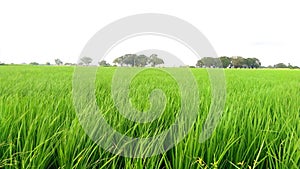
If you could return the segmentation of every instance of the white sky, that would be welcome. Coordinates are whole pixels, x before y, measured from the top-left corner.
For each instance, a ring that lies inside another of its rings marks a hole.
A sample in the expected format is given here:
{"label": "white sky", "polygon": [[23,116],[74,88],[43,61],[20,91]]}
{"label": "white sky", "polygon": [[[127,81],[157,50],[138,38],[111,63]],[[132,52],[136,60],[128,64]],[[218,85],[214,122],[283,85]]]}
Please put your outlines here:
{"label": "white sky", "polygon": [[[190,65],[194,65],[200,58],[195,55],[191,50],[179,42],[164,36],[152,35],[143,35],[127,39],[111,49],[107,55],[104,60],[110,62],[111,64],[116,57],[124,55],[124,53],[133,53],[144,54],[148,56],[152,54],[158,54],[158,56],[164,60],[164,66],[175,66]],[[168,54],[164,53],[165,56],[161,56],[160,52],[155,50],[164,51],[170,53]],[[142,52],[146,50],[151,50],[148,52]],[[171,58],[176,57],[176,60]]]}
{"label": "white sky", "polygon": [[[260,59],[265,66],[280,62],[289,63],[300,66],[300,51],[298,50],[300,46],[299,2],[286,0],[279,1],[255,0],[250,1],[234,0],[185,1],[165,0],[158,0],[144,1],[136,0],[118,1],[112,0],[103,2],[99,1],[69,1],[65,0],[39,1],[26,0],[20,1],[11,0],[9,1],[0,1],[0,62],[11,63],[20,63],[24,62],[28,63],[34,61],[41,63],[49,62],[54,63],[54,58],[59,58],[65,62],[76,62],[82,49],[88,40],[99,30],[106,25],[116,20],[126,16],[142,13],[160,13],[172,15],[188,21],[195,26],[207,37],[214,47],[219,56],[231,56],[256,57]],[[174,52],[179,55],[182,51]],[[138,51],[142,46],[137,46]]]}

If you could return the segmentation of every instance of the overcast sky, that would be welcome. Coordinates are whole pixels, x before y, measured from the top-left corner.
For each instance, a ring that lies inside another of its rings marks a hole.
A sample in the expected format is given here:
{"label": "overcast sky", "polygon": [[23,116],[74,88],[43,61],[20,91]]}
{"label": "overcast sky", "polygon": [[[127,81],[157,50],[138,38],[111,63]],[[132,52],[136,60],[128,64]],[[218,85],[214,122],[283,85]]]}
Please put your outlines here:
{"label": "overcast sky", "polygon": [[[219,56],[232,56],[255,57],[259,58],[265,66],[281,62],[300,66],[300,32],[299,15],[300,17],[299,2],[286,0],[279,1],[253,0],[249,1],[235,0],[237,1],[229,0],[190,1],[160,0],[142,1],[138,0],[116,1],[112,0],[103,2],[99,1],[69,1],[65,0],[39,1],[26,0],[20,1],[11,0],[9,1],[0,1],[0,62],[11,63],[34,62],[44,63],[49,62],[54,63],[54,58],[59,58],[65,62],[76,62],[86,42],[99,30],[106,25],[123,17],[143,13],[160,13],[172,15],[188,21],[195,26],[206,36],[213,46]],[[141,47],[137,47],[136,51],[140,51]],[[180,54],[180,51],[176,52],[172,54]]]}

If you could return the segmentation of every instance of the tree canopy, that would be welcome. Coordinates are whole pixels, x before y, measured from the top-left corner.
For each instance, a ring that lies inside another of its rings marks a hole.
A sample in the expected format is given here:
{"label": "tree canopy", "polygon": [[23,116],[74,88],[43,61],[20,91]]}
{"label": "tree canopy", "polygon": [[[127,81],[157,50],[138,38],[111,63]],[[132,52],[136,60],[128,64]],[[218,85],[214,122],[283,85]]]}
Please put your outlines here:
{"label": "tree canopy", "polygon": [[275,68],[288,68],[288,66],[286,64],[282,63],[277,63],[279,64],[275,64],[274,67]]}
{"label": "tree canopy", "polygon": [[199,67],[208,67],[225,68],[258,68],[261,66],[261,62],[256,58],[244,58],[240,56],[230,57],[224,56],[222,56],[218,58],[208,57],[204,57],[201,59],[197,61],[196,66]]}
{"label": "tree canopy", "polygon": [[84,56],[84,58],[83,56],[80,60],[83,64],[88,66],[91,62],[92,64],[93,59],[89,57]]}
{"label": "tree canopy", "polygon": [[135,54],[126,54],[124,55],[119,57],[114,60],[113,63],[118,64],[121,66],[126,65],[133,67],[144,67],[148,65],[150,65],[153,67],[158,66],[156,65],[164,64],[164,63],[163,59],[159,58],[156,54],[153,54],[149,57],[143,54],[139,55]]}
{"label": "tree canopy", "polygon": [[106,67],[111,66],[109,63],[104,60],[103,60],[99,62],[98,61],[99,66],[103,66]]}
{"label": "tree canopy", "polygon": [[56,66],[57,65],[62,65],[64,63],[59,59],[55,59]]}
{"label": "tree canopy", "polygon": [[157,65],[164,64],[164,63],[163,59],[159,58],[157,54],[152,54],[149,58],[148,63],[151,64],[152,67],[155,67]]}

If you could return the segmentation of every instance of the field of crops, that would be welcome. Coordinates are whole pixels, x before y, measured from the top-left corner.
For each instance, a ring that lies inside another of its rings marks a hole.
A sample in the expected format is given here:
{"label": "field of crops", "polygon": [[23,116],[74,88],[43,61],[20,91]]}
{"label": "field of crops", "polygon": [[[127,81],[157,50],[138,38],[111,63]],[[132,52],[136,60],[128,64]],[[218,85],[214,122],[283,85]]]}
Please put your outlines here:
{"label": "field of crops", "polygon": [[[197,82],[200,102],[198,116],[195,123],[188,134],[182,141],[165,153],[146,158],[131,158],[119,156],[106,151],[95,143],[89,138],[80,124],[74,108],[72,93],[72,86],[73,74],[75,67],[59,66],[0,66],[0,168],[150,168],[180,168],[184,169],[195,168],[299,168],[300,161],[300,70],[229,69],[225,70],[226,82],[226,103],[222,117],[211,137],[203,143],[198,142],[203,124],[210,108],[211,94],[209,78],[206,69],[191,69]],[[121,133],[134,137],[141,137],[154,136],[166,129],[175,121],[176,115],[181,106],[179,88],[173,78],[164,72],[156,69],[145,70],[136,76],[130,85],[130,99],[133,105],[140,111],[148,110],[151,106],[148,99],[152,90],[159,88],[165,93],[167,102],[162,115],[159,119],[149,123],[137,124],[119,115],[118,110],[111,97],[111,83],[116,67],[99,68],[97,73],[95,94],[99,109],[109,124]]]}

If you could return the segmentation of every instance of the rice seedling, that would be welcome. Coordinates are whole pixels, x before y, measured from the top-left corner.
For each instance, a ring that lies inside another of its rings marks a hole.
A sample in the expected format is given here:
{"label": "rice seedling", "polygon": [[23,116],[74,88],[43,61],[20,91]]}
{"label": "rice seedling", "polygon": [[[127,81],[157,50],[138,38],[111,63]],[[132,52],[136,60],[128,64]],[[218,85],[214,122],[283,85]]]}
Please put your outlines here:
{"label": "rice seedling", "polygon": [[[72,83],[74,67],[44,66],[0,66],[0,168],[156,168],[273,168],[298,168],[300,164],[300,129],[299,125],[300,117],[300,70],[266,70],[262,69],[252,70],[243,69],[233,70],[225,70],[226,80],[226,105],[220,122],[210,138],[203,143],[198,142],[203,124],[208,113],[211,102],[211,93],[209,78],[205,69],[191,69],[198,85],[198,90],[200,97],[199,112],[195,123],[185,138],[165,153],[145,158],[129,158],[116,155],[106,151],[100,147],[86,134],[79,121],[74,107],[72,95]],[[134,137],[143,137],[154,136],[170,127],[175,120],[177,114],[181,107],[179,87],[175,80],[167,74],[157,69],[146,70],[137,75],[131,82],[129,95],[132,105],[141,112],[149,110],[151,106],[149,100],[150,92],[157,88],[161,89],[166,97],[166,105],[161,117],[151,122],[138,124],[127,119],[121,115],[112,98],[111,83],[116,68],[98,68],[95,84],[95,94],[98,107],[108,123],[121,133]]]}

